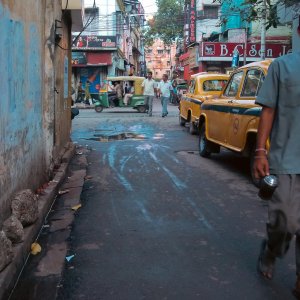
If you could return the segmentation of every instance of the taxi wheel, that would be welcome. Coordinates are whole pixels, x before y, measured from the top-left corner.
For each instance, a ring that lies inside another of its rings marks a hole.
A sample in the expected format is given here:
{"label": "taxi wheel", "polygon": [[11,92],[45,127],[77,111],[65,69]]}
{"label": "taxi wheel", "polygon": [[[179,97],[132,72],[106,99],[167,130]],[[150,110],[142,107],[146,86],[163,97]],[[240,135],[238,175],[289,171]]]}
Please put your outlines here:
{"label": "taxi wheel", "polygon": [[204,157],[208,157],[212,154],[211,153],[208,149],[209,140],[208,142],[207,140],[205,132],[205,125],[203,124],[200,130],[199,137],[199,152],[200,156]]}
{"label": "taxi wheel", "polygon": [[99,113],[103,111],[103,106],[99,105],[97,106],[95,106],[95,111]]}
{"label": "taxi wheel", "polygon": [[181,126],[185,126],[186,122],[186,120],[182,117],[181,116],[179,113],[179,125]]}
{"label": "taxi wheel", "polygon": [[189,133],[193,135],[197,133],[197,128],[193,122],[191,121],[190,120],[189,129]]}

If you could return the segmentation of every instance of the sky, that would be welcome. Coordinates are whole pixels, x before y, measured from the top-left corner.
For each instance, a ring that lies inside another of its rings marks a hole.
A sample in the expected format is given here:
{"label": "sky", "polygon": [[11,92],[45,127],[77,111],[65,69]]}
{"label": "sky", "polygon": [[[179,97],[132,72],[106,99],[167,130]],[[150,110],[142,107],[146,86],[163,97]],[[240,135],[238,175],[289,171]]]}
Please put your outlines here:
{"label": "sky", "polygon": [[140,1],[144,8],[146,14],[152,14],[156,12],[157,11],[156,0],[140,0]]}

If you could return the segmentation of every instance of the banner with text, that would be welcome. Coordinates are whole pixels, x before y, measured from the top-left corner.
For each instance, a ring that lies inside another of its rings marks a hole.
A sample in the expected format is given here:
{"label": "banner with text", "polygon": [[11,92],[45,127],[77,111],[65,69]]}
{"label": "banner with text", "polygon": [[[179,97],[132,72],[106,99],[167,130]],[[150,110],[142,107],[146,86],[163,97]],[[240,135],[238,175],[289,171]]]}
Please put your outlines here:
{"label": "banner with text", "polygon": [[[200,50],[200,56],[205,57],[216,57],[220,58],[224,57],[232,57],[235,50],[239,52],[240,57],[244,56],[244,52],[245,43],[216,43],[204,42]],[[266,44],[266,51],[265,55],[266,59],[275,58],[287,54],[291,52],[291,44]],[[248,58],[259,58],[261,55],[261,45],[256,43],[247,43],[246,56]]]}
{"label": "banner with text", "polygon": [[[81,49],[86,50],[90,49],[92,50],[102,48],[111,48],[115,49],[117,47],[116,42],[116,36],[100,36],[92,35],[90,36],[81,36],[77,39],[72,47],[72,49],[79,50]],[[73,40],[77,37],[73,36]]]}

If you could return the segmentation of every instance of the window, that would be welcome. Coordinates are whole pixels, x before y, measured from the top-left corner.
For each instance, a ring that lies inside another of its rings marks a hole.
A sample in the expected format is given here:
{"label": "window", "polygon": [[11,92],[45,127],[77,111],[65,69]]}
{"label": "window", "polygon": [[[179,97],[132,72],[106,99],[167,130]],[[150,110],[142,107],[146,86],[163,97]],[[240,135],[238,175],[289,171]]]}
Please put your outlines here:
{"label": "window", "polygon": [[159,54],[163,54],[163,50],[159,50],[158,48],[157,53]]}
{"label": "window", "polygon": [[170,61],[167,61],[167,66],[170,66]]}
{"label": "window", "polygon": [[168,54],[170,54],[170,49],[167,49],[166,52]]}
{"label": "window", "polygon": [[257,94],[259,90],[264,79],[264,75],[262,71],[257,69],[252,69],[254,70],[249,70],[247,73],[244,83],[243,92],[242,90],[241,96],[246,97],[255,97]]}
{"label": "window", "polygon": [[151,54],[152,53],[152,49],[147,49],[147,53]]}
{"label": "window", "polygon": [[227,82],[226,80],[206,80],[203,84],[203,91],[222,91]]}
{"label": "window", "polygon": [[191,80],[188,90],[189,93],[194,93],[195,85],[195,80]]}
{"label": "window", "polygon": [[237,95],[240,84],[243,76],[243,72],[237,72],[239,73],[235,73],[231,78],[229,84],[228,84],[224,93],[225,96],[229,97],[233,97]]}
{"label": "window", "polygon": [[217,6],[213,6],[205,5],[203,10],[202,15],[199,16],[200,19],[218,19],[218,13],[219,7]]}

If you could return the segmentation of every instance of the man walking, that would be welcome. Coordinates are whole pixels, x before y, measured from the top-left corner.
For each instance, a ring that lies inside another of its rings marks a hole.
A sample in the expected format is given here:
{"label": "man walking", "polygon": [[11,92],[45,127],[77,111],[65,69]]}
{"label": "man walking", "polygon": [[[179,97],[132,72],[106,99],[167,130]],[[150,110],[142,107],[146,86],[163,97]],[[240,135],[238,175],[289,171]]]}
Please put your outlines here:
{"label": "man walking", "polygon": [[148,106],[148,114],[150,118],[152,115],[152,113],[153,99],[156,92],[156,83],[152,78],[152,73],[151,71],[147,73],[147,79],[144,80],[142,84],[143,92],[144,97],[145,105]]}
{"label": "man walking", "polygon": [[159,84],[158,91],[158,92],[161,97],[162,111],[162,117],[166,117],[168,113],[167,109],[167,105],[170,100],[171,91],[173,90],[172,85],[168,80],[168,76],[167,74],[163,74],[163,78]]}
{"label": "man walking", "polygon": [[[262,276],[268,279],[272,279],[276,258],[284,256],[288,249],[292,238],[296,234],[296,272],[297,278],[295,288],[293,292],[296,297],[300,300],[300,156],[300,141],[299,137],[300,127],[300,79],[299,75],[300,57],[300,51],[280,57],[273,61],[269,69],[268,73],[255,102],[263,106],[258,130],[257,141],[257,146],[255,152],[254,173],[256,178],[262,178],[270,173],[277,176],[278,180],[278,186],[269,202],[269,216],[267,226],[267,239],[262,243],[260,255],[258,261],[258,270]],[[267,157],[267,152],[265,148],[266,142],[270,135],[270,150]],[[298,33],[300,37],[300,17],[299,19]]]}

